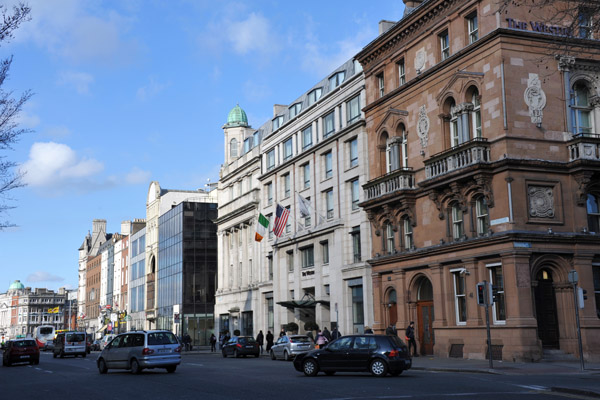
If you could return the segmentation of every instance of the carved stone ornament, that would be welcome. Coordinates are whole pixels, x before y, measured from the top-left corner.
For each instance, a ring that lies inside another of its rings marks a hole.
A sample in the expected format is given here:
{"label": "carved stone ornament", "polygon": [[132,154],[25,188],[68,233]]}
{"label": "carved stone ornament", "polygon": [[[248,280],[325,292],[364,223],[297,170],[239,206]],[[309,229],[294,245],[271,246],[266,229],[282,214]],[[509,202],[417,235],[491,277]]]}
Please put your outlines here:
{"label": "carved stone ornament", "polygon": [[529,212],[531,217],[542,218],[554,218],[554,213],[553,188],[551,187],[530,186],[528,189],[529,201],[530,208]]}
{"label": "carved stone ornament", "polygon": [[421,72],[425,65],[426,59],[426,54],[425,50],[421,49],[422,50],[417,51],[414,61],[414,66],[418,74]]}
{"label": "carved stone ornament", "polygon": [[428,140],[428,134],[430,126],[430,123],[425,106],[423,105],[420,109],[417,124],[417,133],[420,139],[423,152],[427,146]]}
{"label": "carved stone ornament", "polygon": [[537,74],[529,73],[528,86],[524,93],[524,99],[529,108],[529,113],[531,120],[531,122],[539,126],[542,124],[543,114],[543,109],[546,104],[546,96],[541,87],[541,83]]}

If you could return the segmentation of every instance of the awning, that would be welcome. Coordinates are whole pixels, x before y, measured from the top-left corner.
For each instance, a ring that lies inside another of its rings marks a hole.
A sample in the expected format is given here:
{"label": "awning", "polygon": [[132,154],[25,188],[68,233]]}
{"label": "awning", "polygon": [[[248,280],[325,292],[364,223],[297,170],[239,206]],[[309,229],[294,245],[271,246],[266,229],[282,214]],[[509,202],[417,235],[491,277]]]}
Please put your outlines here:
{"label": "awning", "polygon": [[96,331],[98,333],[104,331],[107,327],[107,325],[103,325],[100,329]]}
{"label": "awning", "polygon": [[278,302],[276,303],[282,306],[288,308],[314,308],[318,304],[323,304],[329,306],[331,302],[324,300],[319,300],[309,299],[307,300],[293,300]]}

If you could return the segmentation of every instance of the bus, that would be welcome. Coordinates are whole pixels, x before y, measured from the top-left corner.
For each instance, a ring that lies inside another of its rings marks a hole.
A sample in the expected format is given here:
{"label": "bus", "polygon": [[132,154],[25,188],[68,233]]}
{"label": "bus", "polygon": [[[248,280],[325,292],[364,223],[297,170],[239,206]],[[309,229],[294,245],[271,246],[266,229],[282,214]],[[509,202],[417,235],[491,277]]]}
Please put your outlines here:
{"label": "bus", "polygon": [[50,325],[42,325],[37,327],[35,331],[35,335],[34,337],[36,341],[38,346],[42,349],[46,348],[48,345],[48,343],[52,343],[55,338],[55,327]]}

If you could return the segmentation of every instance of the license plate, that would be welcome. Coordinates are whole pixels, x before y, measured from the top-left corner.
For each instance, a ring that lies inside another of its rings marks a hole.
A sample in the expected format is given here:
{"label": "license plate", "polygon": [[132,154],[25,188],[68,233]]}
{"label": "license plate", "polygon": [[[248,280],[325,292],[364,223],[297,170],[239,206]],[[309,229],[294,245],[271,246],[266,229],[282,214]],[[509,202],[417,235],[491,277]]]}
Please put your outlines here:
{"label": "license plate", "polygon": [[160,349],[159,348],[158,353],[169,353],[172,351],[169,349]]}
{"label": "license plate", "polygon": [[246,348],[250,348],[250,349],[254,347],[255,346],[246,346]]}
{"label": "license plate", "polygon": [[23,355],[19,357],[22,359],[26,359],[31,357],[28,355]]}

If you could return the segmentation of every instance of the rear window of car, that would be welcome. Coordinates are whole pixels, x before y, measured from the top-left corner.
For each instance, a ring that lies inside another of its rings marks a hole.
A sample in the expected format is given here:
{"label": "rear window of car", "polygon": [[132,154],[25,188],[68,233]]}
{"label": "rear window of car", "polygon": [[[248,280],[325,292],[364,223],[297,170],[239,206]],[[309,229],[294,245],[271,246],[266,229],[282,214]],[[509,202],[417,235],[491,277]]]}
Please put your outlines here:
{"label": "rear window of car", "polygon": [[37,346],[36,342],[32,340],[24,340],[22,341],[17,341],[13,342],[13,346],[16,347],[28,347]]}
{"label": "rear window of car", "polygon": [[70,333],[72,334],[67,334],[66,337],[67,342],[83,342],[85,339],[85,334],[83,333]]}
{"label": "rear window of car", "polygon": [[256,340],[252,337],[243,337],[238,339],[241,344],[252,344],[256,342]]}
{"label": "rear window of car", "polygon": [[294,343],[310,343],[310,339],[307,337],[293,337],[292,339],[291,337],[291,342]]}
{"label": "rear window of car", "polygon": [[402,340],[398,337],[394,335],[390,335],[385,338],[392,342],[393,346],[397,348],[400,348],[405,346],[405,345]]}
{"label": "rear window of car", "polygon": [[148,346],[155,345],[178,344],[178,341],[174,334],[170,332],[156,332],[148,334]]}

